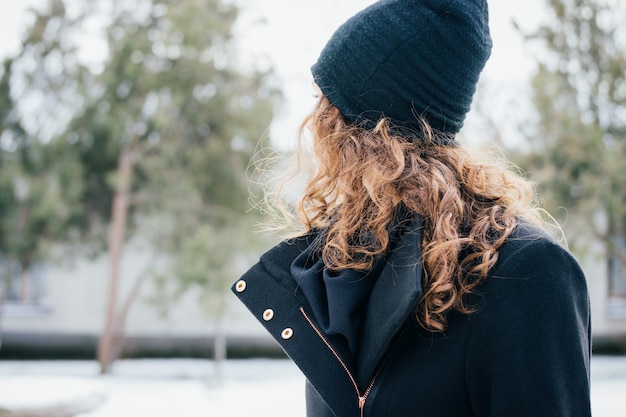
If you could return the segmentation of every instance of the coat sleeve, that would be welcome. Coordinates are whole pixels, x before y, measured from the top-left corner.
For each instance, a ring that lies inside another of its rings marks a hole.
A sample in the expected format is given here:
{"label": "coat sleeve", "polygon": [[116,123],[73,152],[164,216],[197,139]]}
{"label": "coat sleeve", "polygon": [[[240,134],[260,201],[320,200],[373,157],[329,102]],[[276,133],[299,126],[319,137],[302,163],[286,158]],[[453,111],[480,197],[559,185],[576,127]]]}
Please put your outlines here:
{"label": "coat sleeve", "polygon": [[578,264],[568,252],[556,243],[545,239],[538,239],[519,248],[504,259],[486,282],[477,305],[477,312],[472,316],[466,358],[466,377],[470,400],[476,416],[539,417],[586,417],[591,416],[589,374],[590,348],[590,317],[589,300],[585,278]]}

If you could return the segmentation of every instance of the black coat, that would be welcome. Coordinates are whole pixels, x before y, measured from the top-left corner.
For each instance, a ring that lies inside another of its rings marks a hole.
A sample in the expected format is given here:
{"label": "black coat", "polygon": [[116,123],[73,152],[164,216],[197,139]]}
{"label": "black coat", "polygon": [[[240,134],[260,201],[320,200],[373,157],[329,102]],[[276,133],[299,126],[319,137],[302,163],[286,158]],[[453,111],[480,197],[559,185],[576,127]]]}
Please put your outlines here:
{"label": "black coat", "polygon": [[312,309],[289,272],[292,261],[313,242],[314,236],[308,236],[281,243],[266,253],[233,287],[234,292],[277,341],[306,376],[307,417],[442,417],[590,416],[589,370],[590,350],[590,310],[585,278],[578,264],[567,251],[541,231],[529,227],[519,228],[500,249],[498,261],[487,279],[469,300],[477,311],[469,316],[453,312],[448,315],[448,329],[443,333],[428,332],[418,325],[413,313],[421,291],[422,270],[419,262],[421,241],[419,225],[415,223],[415,232],[407,234],[388,258],[387,264],[377,279],[364,313],[360,353],[355,360],[344,339],[324,334],[312,313]]}

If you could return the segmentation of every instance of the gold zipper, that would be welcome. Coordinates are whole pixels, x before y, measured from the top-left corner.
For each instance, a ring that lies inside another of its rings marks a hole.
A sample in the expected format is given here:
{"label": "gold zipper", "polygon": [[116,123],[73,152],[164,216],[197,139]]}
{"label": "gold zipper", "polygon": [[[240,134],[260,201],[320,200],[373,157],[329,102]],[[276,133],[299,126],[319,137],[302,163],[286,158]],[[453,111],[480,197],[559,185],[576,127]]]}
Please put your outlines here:
{"label": "gold zipper", "polygon": [[303,307],[300,307],[300,311],[309,324],[316,333],[328,348],[338,361],[347,374],[352,383],[358,398],[358,405],[360,412],[360,416],[364,417],[364,409],[366,401],[373,387],[380,372],[380,367],[376,372],[363,394],[360,391],[356,380],[343,360],[323,334],[308,316]]}

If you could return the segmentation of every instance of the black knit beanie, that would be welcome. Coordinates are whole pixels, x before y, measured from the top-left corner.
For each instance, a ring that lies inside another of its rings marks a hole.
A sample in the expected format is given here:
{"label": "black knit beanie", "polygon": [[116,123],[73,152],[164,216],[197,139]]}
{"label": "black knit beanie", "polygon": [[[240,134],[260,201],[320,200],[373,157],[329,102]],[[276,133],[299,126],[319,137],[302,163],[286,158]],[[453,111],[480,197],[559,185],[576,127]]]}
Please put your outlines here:
{"label": "black knit beanie", "polygon": [[346,22],[334,33],[315,64],[311,68],[314,80],[328,99],[350,120],[371,130],[383,116],[388,118],[394,128],[419,134],[422,129],[417,117],[423,116],[434,129],[455,135],[461,128],[466,114],[469,110],[480,74],[490,54],[492,44],[488,24],[488,9],[486,0],[382,0],[361,11]]}

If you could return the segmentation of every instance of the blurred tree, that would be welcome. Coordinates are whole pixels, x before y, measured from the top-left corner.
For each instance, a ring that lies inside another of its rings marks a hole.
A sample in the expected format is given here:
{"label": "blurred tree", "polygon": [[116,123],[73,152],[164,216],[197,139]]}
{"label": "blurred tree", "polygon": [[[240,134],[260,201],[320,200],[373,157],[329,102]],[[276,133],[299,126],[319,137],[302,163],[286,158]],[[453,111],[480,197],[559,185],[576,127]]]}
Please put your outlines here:
{"label": "blurred tree", "polygon": [[[33,11],[33,22],[25,36],[20,55],[5,62],[0,81],[0,206],[0,255],[3,267],[10,272],[16,265],[27,271],[30,264],[45,257],[45,247],[76,242],[93,255],[108,248],[110,260],[110,280],[106,324],[97,350],[103,373],[121,351],[126,318],[145,278],[153,276],[174,292],[156,294],[166,301],[191,288],[198,288],[208,313],[217,318],[223,313],[223,294],[245,257],[261,244],[250,234],[252,216],[246,216],[248,192],[245,173],[257,142],[264,134],[280,94],[273,85],[271,69],[242,65],[232,30],[239,11],[233,3],[220,0],[138,0],[129,2],[49,0],[45,9]],[[150,265],[137,278],[124,302],[117,301],[120,261],[125,242],[135,236],[146,239],[160,262],[158,270]],[[95,70],[82,63],[80,53],[86,23],[102,26],[109,53]],[[215,352],[223,350],[217,342]]]}
{"label": "blurred tree", "polygon": [[[247,208],[246,168],[257,142],[269,124],[278,94],[269,81],[272,72],[242,67],[238,63],[232,29],[238,10],[234,4],[215,0],[141,0],[134,2],[115,2],[111,12],[111,24],[105,28],[110,52],[103,69],[86,92],[87,98],[81,115],[71,122],[66,136],[75,140],[86,171],[85,206],[96,223],[111,224],[108,244],[110,256],[110,285],[106,325],[98,347],[102,373],[108,371],[111,363],[120,351],[124,325],[132,300],[128,299],[118,308],[117,291],[119,263],[125,240],[136,232],[151,237],[154,250],[171,258],[169,274],[183,288],[200,286],[204,293],[224,292],[224,280],[232,280],[232,274],[224,275],[225,270],[254,239],[242,239],[241,218]],[[129,297],[135,297],[143,279],[139,279]]]}
{"label": "blurred tree", "polygon": [[609,271],[616,289],[626,295],[626,158],[626,14],[623,2],[595,0],[548,0],[549,19],[536,32],[528,36],[528,40],[542,46],[536,55],[541,57],[537,71],[533,79],[534,104],[538,120],[526,129],[529,147],[513,157],[539,184],[539,192],[545,199],[546,206],[572,233],[568,237],[574,249],[583,253],[588,250],[593,237],[603,245],[602,257],[609,260]]}
{"label": "blurred tree", "polygon": [[[0,303],[11,293],[16,302],[27,304],[36,302],[30,275],[32,268],[50,257],[50,246],[55,243],[72,241],[81,212],[80,199],[83,189],[81,178],[82,168],[76,151],[66,142],[53,140],[53,131],[60,127],[53,123],[53,111],[59,119],[76,107],[74,90],[85,70],[77,64],[75,45],[57,32],[68,34],[80,24],[82,16],[69,17],[62,1],[51,1],[46,10],[34,13],[34,22],[25,35],[20,53],[4,61],[0,81],[0,213],[0,260],[2,280]],[[66,66],[64,75],[59,69]]]}

